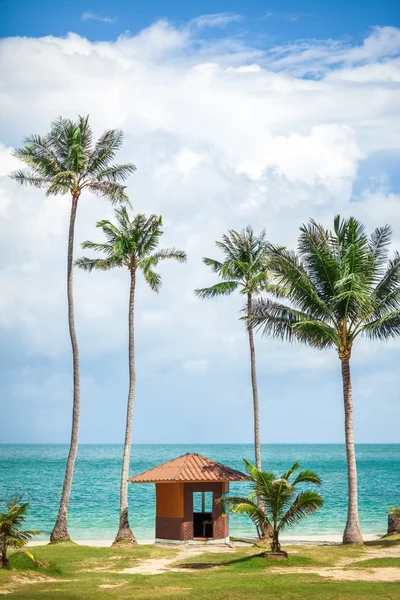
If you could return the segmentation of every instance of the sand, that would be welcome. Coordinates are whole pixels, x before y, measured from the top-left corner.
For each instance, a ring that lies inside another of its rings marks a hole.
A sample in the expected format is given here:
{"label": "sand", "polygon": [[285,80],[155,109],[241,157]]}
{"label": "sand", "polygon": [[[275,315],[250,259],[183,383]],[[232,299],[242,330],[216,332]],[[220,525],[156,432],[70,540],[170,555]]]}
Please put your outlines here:
{"label": "sand", "polygon": [[[325,534],[327,535],[306,536],[308,535],[287,536],[283,535],[280,538],[283,544],[297,545],[295,544],[304,545],[335,544],[341,544],[342,540],[342,535],[334,534]],[[103,547],[110,547],[114,540],[74,540],[74,542],[80,545]],[[49,539],[39,540],[30,542],[29,546],[37,546],[49,544]],[[364,541],[372,541],[380,538],[382,535],[374,534],[366,534],[364,537]],[[156,540],[152,539],[146,540],[138,540],[138,544],[143,545],[154,544]],[[247,538],[240,538],[247,541],[250,543],[254,543],[257,538]]]}

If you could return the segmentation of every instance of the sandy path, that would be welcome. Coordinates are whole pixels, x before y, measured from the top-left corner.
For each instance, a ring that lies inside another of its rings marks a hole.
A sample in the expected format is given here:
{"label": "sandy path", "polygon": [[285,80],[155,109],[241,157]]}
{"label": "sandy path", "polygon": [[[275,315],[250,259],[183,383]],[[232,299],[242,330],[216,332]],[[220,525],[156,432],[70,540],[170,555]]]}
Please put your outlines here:
{"label": "sandy path", "polygon": [[351,568],[353,564],[371,560],[377,558],[400,558],[400,546],[391,546],[379,549],[367,549],[364,555],[357,557],[347,557],[339,561],[336,567],[323,567],[319,568],[307,567],[290,568],[278,567],[272,567],[274,573],[285,574],[314,574],[336,580],[368,581],[377,582],[400,582],[400,568],[394,567],[363,567]]}
{"label": "sandy path", "polygon": [[174,557],[170,558],[157,558],[144,560],[134,567],[126,568],[117,573],[130,574],[155,575],[167,572],[188,572],[188,568],[171,567],[174,563],[185,560],[192,557],[207,553],[235,552],[235,547],[225,546],[220,547],[216,546],[208,546],[204,548],[185,546],[180,549]]}
{"label": "sandy path", "polygon": [[275,568],[269,570],[272,573],[283,575],[295,574],[310,575],[317,575],[336,580],[362,581],[381,582],[400,582],[400,568],[390,567],[361,569],[363,568],[352,569],[348,569],[337,567],[317,568],[300,567],[296,568],[289,568],[285,569]]}

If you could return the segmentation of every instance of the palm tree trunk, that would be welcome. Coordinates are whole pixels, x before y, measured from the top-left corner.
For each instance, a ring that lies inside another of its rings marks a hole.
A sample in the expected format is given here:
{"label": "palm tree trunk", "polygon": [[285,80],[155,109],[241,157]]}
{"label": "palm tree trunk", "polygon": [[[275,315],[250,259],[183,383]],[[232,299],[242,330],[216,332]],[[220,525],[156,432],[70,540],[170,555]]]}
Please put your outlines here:
{"label": "palm tree trunk", "polygon": [[3,547],[0,553],[0,566],[3,568],[7,568],[9,564],[9,562],[7,558],[7,548],[5,547]]}
{"label": "palm tree trunk", "polygon": [[272,534],[272,538],[270,543],[271,545],[271,551],[276,553],[280,552],[281,548],[281,546],[279,542],[279,531],[275,528]]}
{"label": "palm tree trunk", "polygon": [[253,330],[250,319],[251,311],[252,297],[251,293],[248,293],[247,298],[247,307],[248,329],[250,351],[251,375],[253,398],[254,426],[254,440],[255,460],[257,469],[261,471],[261,459],[260,436],[259,405],[258,388],[257,384],[256,365],[254,339],[253,334]]}
{"label": "palm tree trunk", "polygon": [[343,544],[350,544],[363,543],[363,539],[359,522],[358,509],[357,473],[354,442],[353,413],[353,404],[349,356],[341,359],[344,404],[345,420],[345,435],[348,479],[348,513],[347,520],[343,536]]}
{"label": "palm tree trunk", "polygon": [[134,346],[134,309],[136,274],[136,269],[131,270],[131,278],[129,308],[129,389],[127,406],[125,439],[122,464],[120,488],[120,508],[119,529],[114,544],[123,543],[136,544],[137,542],[129,524],[128,511],[128,479],[129,473],[132,436],[133,411],[136,380],[135,369]]}
{"label": "palm tree trunk", "polygon": [[50,537],[51,541],[69,541],[67,517],[75,462],[78,448],[80,409],[80,377],[78,343],[75,330],[73,292],[73,260],[74,230],[79,193],[72,195],[72,201],[70,217],[68,244],[67,273],[67,290],[69,330],[72,349],[73,365],[73,404],[72,423],[70,447],[68,456],[59,510],[55,525]]}

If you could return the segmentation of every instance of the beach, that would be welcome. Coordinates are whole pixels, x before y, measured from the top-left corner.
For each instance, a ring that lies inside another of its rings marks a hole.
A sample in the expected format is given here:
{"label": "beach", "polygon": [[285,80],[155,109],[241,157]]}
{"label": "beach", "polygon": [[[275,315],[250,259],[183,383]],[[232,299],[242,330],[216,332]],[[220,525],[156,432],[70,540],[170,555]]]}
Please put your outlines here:
{"label": "beach", "polygon": [[[309,536],[304,535],[300,536],[288,536],[282,535],[281,540],[283,544],[294,545],[338,545],[342,543],[342,535],[331,535]],[[80,540],[75,543],[82,546],[103,547],[111,547],[114,540]],[[239,541],[235,540],[233,543],[238,546],[244,545],[257,542],[256,538],[243,538],[243,541]],[[38,541],[31,541],[29,544],[30,547],[41,546],[48,544],[51,539],[43,539]],[[379,539],[381,536],[377,534],[367,534],[363,536],[365,541],[373,541]],[[156,543],[154,539],[149,539],[147,540],[138,540],[138,544],[143,545],[148,545]]]}

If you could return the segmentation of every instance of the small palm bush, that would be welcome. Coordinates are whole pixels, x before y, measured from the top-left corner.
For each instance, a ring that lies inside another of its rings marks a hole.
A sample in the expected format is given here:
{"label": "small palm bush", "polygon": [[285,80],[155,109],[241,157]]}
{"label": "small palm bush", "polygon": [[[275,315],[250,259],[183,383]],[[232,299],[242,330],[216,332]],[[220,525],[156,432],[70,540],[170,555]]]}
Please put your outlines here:
{"label": "small palm bush", "polygon": [[20,498],[11,498],[7,504],[7,512],[0,512],[0,563],[3,568],[8,567],[9,562],[7,556],[8,548],[14,548],[19,549],[25,546],[33,536],[41,534],[39,531],[31,530],[22,530],[21,527],[25,520],[27,511],[29,507],[29,503],[21,503]]}
{"label": "small palm bush", "polygon": [[324,500],[314,489],[298,489],[305,484],[312,484],[320,487],[321,481],[319,477],[314,471],[307,469],[299,472],[301,464],[297,462],[288,470],[280,476],[273,472],[267,472],[259,470],[245,459],[246,469],[251,479],[251,492],[248,497],[227,497],[223,500],[226,506],[233,512],[237,514],[247,514],[254,523],[258,532],[270,531],[272,552],[281,552],[281,547],[279,541],[279,534],[285,529],[293,526],[306,516],[315,512],[323,506]]}

